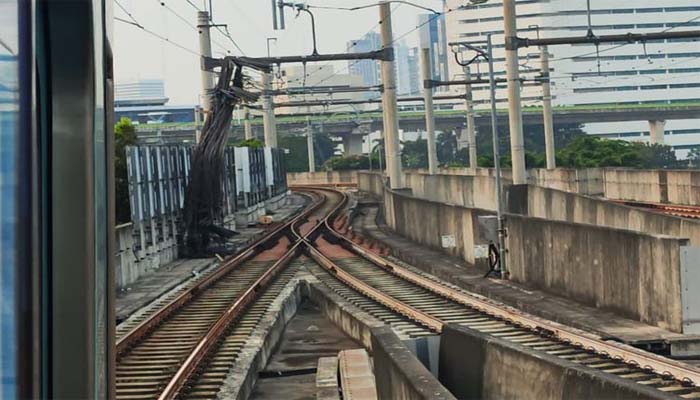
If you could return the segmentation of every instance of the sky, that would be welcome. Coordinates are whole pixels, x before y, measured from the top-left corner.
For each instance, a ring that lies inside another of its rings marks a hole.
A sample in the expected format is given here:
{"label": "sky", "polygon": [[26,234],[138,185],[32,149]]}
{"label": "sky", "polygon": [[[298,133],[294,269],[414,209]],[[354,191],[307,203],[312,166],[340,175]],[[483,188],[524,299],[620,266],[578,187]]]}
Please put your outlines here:
{"label": "sky", "polygon": [[[196,28],[196,7],[209,9],[209,0],[116,0],[113,9],[115,17],[126,20],[134,20],[147,29],[170,41],[162,40],[133,25],[118,21],[114,22],[114,48],[115,78],[117,83],[143,79],[164,79],[166,95],[172,105],[197,104],[200,87],[199,63],[198,52],[198,36]],[[311,25],[309,16],[303,12],[299,17],[289,8],[286,12],[287,30],[275,31],[272,24],[271,0],[211,0],[214,23],[226,24],[232,37],[247,56],[266,56],[267,37],[276,37],[278,42],[271,42],[271,52],[273,56],[292,55],[308,55],[312,52]],[[358,11],[349,11],[318,9],[313,10],[316,18],[318,50],[322,54],[345,52],[347,42],[361,37],[370,30],[378,30],[379,12],[378,6]],[[418,15],[428,12],[408,5],[392,4],[394,38],[417,28]],[[221,57],[229,50],[235,55],[241,55],[228,38],[213,29],[213,55]],[[377,0],[309,0],[309,6],[346,7],[375,4]],[[438,10],[442,10],[442,0],[413,0],[415,4]],[[419,38],[417,29],[402,39],[408,46],[417,46]],[[335,71],[342,71],[347,65],[347,61],[334,64]]]}

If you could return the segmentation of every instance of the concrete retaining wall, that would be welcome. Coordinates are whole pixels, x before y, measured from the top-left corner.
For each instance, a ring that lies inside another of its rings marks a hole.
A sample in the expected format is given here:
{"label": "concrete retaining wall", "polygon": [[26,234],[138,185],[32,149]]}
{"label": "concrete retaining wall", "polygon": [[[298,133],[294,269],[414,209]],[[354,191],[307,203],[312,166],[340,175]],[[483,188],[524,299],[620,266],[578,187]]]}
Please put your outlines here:
{"label": "concrete retaining wall", "polygon": [[700,205],[700,171],[694,170],[647,170],[605,169],[605,197],[616,199],[629,200],[645,202],[693,205]]}
{"label": "concrete retaining wall", "polygon": [[[393,191],[388,190],[384,191],[384,213],[387,225],[397,233],[416,242],[460,258],[472,264],[476,264],[475,244],[485,244],[478,242],[477,218],[481,215],[490,215],[490,211],[421,199]],[[454,238],[454,247],[443,247],[443,236]]]}
{"label": "concrete retaining wall", "polygon": [[690,239],[690,243],[695,246],[700,246],[700,220],[695,220],[657,213],[627,206],[596,198],[567,192],[530,185],[510,186],[507,196],[509,212],[541,218],[602,226],[637,231],[646,233],[671,236]]}
{"label": "concrete retaining wall", "polygon": [[414,196],[435,201],[488,210],[496,211],[496,190],[495,179],[483,176],[449,175],[431,175],[419,173],[405,172],[404,177],[405,186],[411,189]]}
{"label": "concrete retaining wall", "polygon": [[528,399],[547,400],[592,399],[672,399],[677,397],[666,393],[550,355],[545,352],[534,351],[528,347],[512,343],[459,325],[448,325],[443,328],[440,352],[440,380],[458,399]]}
{"label": "concrete retaining wall", "polygon": [[[148,247],[149,252],[134,252],[135,241],[132,223],[127,223],[116,227],[116,233],[115,237],[116,241],[115,268],[115,282],[118,290],[128,287],[139,278],[157,269],[161,266],[177,259],[178,255],[177,246],[170,240],[154,244]],[[142,254],[141,258],[137,257],[137,254]]]}
{"label": "concrete retaining wall", "polygon": [[365,192],[370,193],[376,196],[382,197],[384,193],[384,180],[380,174],[362,171],[358,173],[358,190]]}
{"label": "concrete retaining wall", "polygon": [[[642,170],[614,168],[569,169],[559,168],[554,170],[538,169],[528,169],[528,183],[540,186],[579,194],[604,197],[612,199],[656,203],[664,203],[684,205],[700,205],[700,170]],[[444,168],[437,172],[442,175],[493,177],[495,172],[489,168]],[[502,171],[502,175],[506,184],[510,181],[511,173],[508,169]],[[426,169],[408,171],[412,173],[427,174]]]}
{"label": "concrete retaining wall", "polygon": [[414,400],[457,400],[454,396],[444,387],[401,341],[388,325],[372,329],[372,352],[376,384],[379,399]]}
{"label": "concrete retaining wall", "polygon": [[302,185],[325,184],[352,183],[358,183],[358,171],[352,170],[347,171],[324,171],[311,173],[307,172],[291,173],[287,173],[287,181],[288,185]]}
{"label": "concrete retaining wall", "polygon": [[608,308],[624,316],[676,332],[683,332],[683,323],[681,289],[681,247],[688,244],[688,240],[662,236],[648,235],[617,229],[513,215],[508,215],[506,219],[508,252],[506,256],[510,279],[593,306]]}

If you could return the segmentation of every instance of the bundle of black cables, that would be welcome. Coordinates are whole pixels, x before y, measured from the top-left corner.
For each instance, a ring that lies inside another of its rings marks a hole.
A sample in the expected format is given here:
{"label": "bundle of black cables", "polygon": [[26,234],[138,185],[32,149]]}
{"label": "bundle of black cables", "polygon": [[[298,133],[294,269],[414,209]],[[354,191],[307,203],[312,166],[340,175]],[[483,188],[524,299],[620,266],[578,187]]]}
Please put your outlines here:
{"label": "bundle of black cables", "polygon": [[212,107],[205,120],[200,141],[192,150],[190,180],[185,194],[184,217],[185,232],[184,237],[184,254],[195,257],[207,255],[213,234],[219,236],[225,231],[215,226],[223,220],[223,199],[222,180],[224,172],[224,153],[231,122],[234,106],[243,100],[243,67],[236,65],[233,61],[225,59],[222,65],[218,83],[211,96]]}

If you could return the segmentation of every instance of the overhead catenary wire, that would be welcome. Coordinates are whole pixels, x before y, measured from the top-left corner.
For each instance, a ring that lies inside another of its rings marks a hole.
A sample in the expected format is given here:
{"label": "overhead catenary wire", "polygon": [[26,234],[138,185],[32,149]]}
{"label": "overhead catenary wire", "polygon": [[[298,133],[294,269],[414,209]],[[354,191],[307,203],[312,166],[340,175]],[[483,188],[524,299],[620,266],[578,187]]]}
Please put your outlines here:
{"label": "overhead catenary wire", "polygon": [[[430,23],[435,19],[450,13],[458,9],[449,9],[443,13],[436,14],[432,16],[422,23],[418,24],[417,26],[393,39],[393,41],[389,43],[389,46],[392,46],[398,41],[421,28],[426,25]],[[352,63],[349,63],[348,66],[339,71],[338,71],[322,80],[318,82],[314,85],[309,87],[314,87],[318,86],[332,78],[338,75],[347,71],[354,65],[360,61],[356,61]]]}
{"label": "overhead catenary wire", "polygon": [[[222,30],[220,25],[214,23],[210,13],[209,20],[212,24],[211,26],[223,36],[230,41],[239,52],[244,56],[246,56],[246,54],[238,44],[232,37],[228,30],[228,26],[224,25],[226,32]],[[204,11],[198,7],[190,0],[185,1],[193,8],[198,11]]]}
{"label": "overhead catenary wire", "polygon": [[[199,32],[199,28],[192,23],[186,18],[180,14],[171,7],[167,5],[164,1],[160,0],[154,0],[157,2],[163,7],[180,20],[196,32]],[[227,53],[231,53],[231,51],[227,49],[228,48],[215,40],[211,39],[212,42]]]}
{"label": "overhead catenary wire", "polygon": [[118,17],[114,17],[114,20],[120,22],[124,23],[128,25],[134,26],[151,35],[178,48],[191,54],[199,57],[200,53],[185,46],[173,41],[166,37],[148,29],[142,25],[136,22],[129,21]]}
{"label": "overhead catenary wire", "polygon": [[[305,76],[308,78],[315,74],[320,73],[324,69],[334,64],[330,62],[325,64],[320,67],[315,71]],[[383,20],[380,20],[366,32],[362,36],[363,38],[373,31],[382,24]],[[344,71],[348,70],[353,66],[357,64],[363,60],[359,60],[350,63]],[[288,81],[287,84],[294,83],[302,81],[302,78],[297,78]],[[403,4],[397,4],[394,8],[390,10],[390,15],[398,9]],[[354,48],[359,42],[359,40],[355,40],[347,50]],[[318,6],[313,8],[319,8]],[[335,74],[331,76],[335,76]]]}

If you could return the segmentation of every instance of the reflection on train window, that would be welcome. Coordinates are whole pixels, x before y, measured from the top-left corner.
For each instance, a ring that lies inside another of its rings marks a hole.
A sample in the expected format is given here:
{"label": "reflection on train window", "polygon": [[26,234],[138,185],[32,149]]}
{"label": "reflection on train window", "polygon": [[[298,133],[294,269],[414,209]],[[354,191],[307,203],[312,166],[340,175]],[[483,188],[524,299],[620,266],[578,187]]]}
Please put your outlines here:
{"label": "reflection on train window", "polygon": [[17,0],[0,0],[0,398],[9,399],[16,397],[16,355],[15,336],[16,332],[14,291],[15,263],[15,243],[14,232],[16,223],[15,208],[15,198],[17,187],[15,166],[16,162],[18,95],[18,68],[17,57],[18,49]]}

